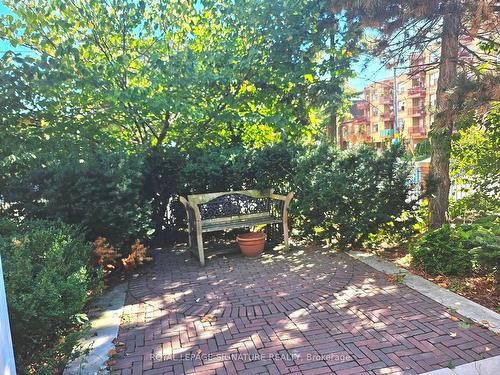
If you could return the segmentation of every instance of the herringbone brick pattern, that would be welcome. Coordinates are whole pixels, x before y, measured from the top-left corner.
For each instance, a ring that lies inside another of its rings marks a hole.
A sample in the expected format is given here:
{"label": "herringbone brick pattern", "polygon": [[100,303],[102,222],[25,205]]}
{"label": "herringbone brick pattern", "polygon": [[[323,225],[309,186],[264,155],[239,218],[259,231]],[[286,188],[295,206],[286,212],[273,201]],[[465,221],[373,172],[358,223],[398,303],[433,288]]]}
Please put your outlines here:
{"label": "herringbone brick pattern", "polygon": [[158,254],[153,265],[131,281],[118,338],[119,355],[111,370],[117,374],[288,374],[414,374],[468,362],[500,354],[500,338],[484,328],[462,322],[460,316],[455,317],[443,306],[403,285],[389,282],[385,275],[343,254],[327,254],[318,249],[307,249],[283,255],[265,255],[257,260],[249,260],[237,255],[212,259],[204,269],[186,252],[171,252]]}

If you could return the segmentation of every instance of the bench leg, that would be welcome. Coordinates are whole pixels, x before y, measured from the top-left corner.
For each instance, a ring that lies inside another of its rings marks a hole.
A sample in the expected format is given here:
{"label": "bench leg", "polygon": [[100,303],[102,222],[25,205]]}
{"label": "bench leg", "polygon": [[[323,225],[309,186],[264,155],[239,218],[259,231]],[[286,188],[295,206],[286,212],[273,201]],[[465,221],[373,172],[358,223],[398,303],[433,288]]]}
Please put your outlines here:
{"label": "bench leg", "polygon": [[204,252],[203,245],[202,233],[201,231],[197,231],[197,238],[198,256],[199,260],[202,266],[206,265],[205,264]]}
{"label": "bench leg", "polygon": [[287,221],[283,221],[283,232],[285,248],[287,251],[289,248],[289,240],[288,225]]}
{"label": "bench leg", "polygon": [[193,237],[192,232],[193,232],[191,228],[188,225],[188,248],[191,249],[193,245],[192,240],[192,235]]}

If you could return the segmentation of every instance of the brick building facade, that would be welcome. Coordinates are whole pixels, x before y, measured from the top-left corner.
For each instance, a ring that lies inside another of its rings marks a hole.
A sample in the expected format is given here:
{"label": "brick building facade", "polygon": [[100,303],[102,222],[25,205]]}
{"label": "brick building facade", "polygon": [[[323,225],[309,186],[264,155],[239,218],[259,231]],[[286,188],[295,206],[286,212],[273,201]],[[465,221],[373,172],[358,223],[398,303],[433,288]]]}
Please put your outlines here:
{"label": "brick building facade", "polygon": [[[338,140],[341,147],[346,148],[356,144],[363,143],[371,144],[378,148],[384,147],[394,139],[399,139],[412,151],[419,142],[426,140],[434,115],[437,84],[439,75],[437,67],[433,65],[439,57],[439,48],[422,53],[410,55],[407,64],[410,68],[396,76],[396,85],[393,78],[371,83],[363,91],[362,98],[354,100],[349,116],[339,126]],[[458,58],[466,60],[472,60],[472,54],[463,48]],[[473,39],[464,38],[461,42],[469,45],[472,49],[477,50]],[[396,97],[397,105],[395,109],[394,87],[396,87]]]}

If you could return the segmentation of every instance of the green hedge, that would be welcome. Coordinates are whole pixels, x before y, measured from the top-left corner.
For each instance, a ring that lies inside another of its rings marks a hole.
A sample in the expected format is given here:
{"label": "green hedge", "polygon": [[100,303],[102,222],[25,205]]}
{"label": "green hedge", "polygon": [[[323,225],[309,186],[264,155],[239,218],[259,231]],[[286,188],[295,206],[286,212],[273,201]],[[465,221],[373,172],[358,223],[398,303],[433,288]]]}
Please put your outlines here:
{"label": "green hedge", "polygon": [[293,190],[297,193],[292,205],[292,213],[296,220],[295,227],[301,230],[304,235],[310,235],[317,239],[332,240],[341,248],[358,247],[367,239],[370,233],[374,233],[382,226],[400,216],[403,211],[412,208],[412,202],[408,201],[408,194],[412,187],[408,180],[411,166],[410,162],[404,158],[403,147],[397,146],[379,153],[372,148],[366,146],[343,151],[328,145],[323,145],[310,150],[298,158],[295,174]]}
{"label": "green hedge", "polygon": [[0,220],[0,253],[2,258],[14,349],[19,373],[32,372],[51,374],[53,370],[62,368],[78,336],[78,322],[92,290],[98,289],[100,285],[98,274],[90,268],[91,246],[83,237],[81,228],[65,224],[59,221],[27,221],[19,224],[9,220]]}
{"label": "green hedge", "polygon": [[106,237],[112,245],[126,255],[131,243],[137,239],[145,243],[153,232],[159,245],[182,240],[184,209],[176,203],[178,195],[271,187],[282,193],[292,191],[296,193],[290,211],[293,227],[305,235],[321,240],[332,240],[342,248],[359,246],[367,237],[411,207],[406,200],[411,186],[408,182],[410,164],[404,157],[404,148],[396,146],[381,153],[366,146],[344,151],[326,144],[305,146],[284,142],[255,149],[240,146],[224,147],[209,147],[181,151],[171,146],[160,147],[143,156],[116,150],[95,149],[78,151],[71,149],[64,158],[51,158],[46,154],[43,164],[36,158],[25,164],[6,158],[2,162],[9,171],[8,178],[0,179],[0,189],[7,204],[7,215],[14,217],[18,215],[31,219],[59,219],[69,224],[77,224],[84,228],[87,240],[92,241],[99,236]]}
{"label": "green hedge", "polygon": [[[9,205],[5,213],[11,217],[22,216],[29,219],[42,219],[61,220],[68,224],[76,224],[83,228],[87,240],[92,241],[99,236],[105,237],[125,254],[136,239],[145,240],[150,232],[151,209],[149,200],[143,195],[144,178],[143,174],[144,164],[143,158],[137,155],[130,155],[124,152],[97,150],[90,152],[77,152],[73,150],[65,158],[52,160],[39,164],[36,159],[0,184],[3,198]],[[18,168],[14,162],[6,166],[12,169]]]}
{"label": "green hedge", "polygon": [[469,275],[472,271],[472,256],[466,247],[462,237],[462,232],[449,225],[445,225],[440,228],[429,232],[417,240],[410,248],[410,252],[412,256],[412,262],[413,266],[426,272],[431,275]]}
{"label": "green hedge", "polygon": [[272,187],[281,192],[293,191],[295,195],[290,211],[293,228],[300,231],[302,236],[308,236],[318,240],[332,240],[341,248],[360,246],[370,233],[374,233],[383,225],[396,219],[402,211],[411,209],[412,202],[407,201],[409,192],[412,187],[408,180],[412,164],[404,157],[403,147],[396,146],[380,153],[370,147],[361,147],[345,151],[340,150],[336,147],[325,144],[306,147],[283,143],[255,150],[249,150],[241,147],[200,149],[188,155],[185,164],[180,173],[181,194],[198,193]]}

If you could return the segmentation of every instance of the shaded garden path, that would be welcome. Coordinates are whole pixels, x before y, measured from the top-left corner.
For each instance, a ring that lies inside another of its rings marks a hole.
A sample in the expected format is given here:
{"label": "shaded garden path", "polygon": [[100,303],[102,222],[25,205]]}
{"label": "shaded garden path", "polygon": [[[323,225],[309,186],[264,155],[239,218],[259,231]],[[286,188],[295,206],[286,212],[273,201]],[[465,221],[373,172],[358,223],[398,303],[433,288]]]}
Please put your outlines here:
{"label": "shaded garden path", "polygon": [[421,373],[447,366],[454,366],[500,354],[500,338],[484,328],[462,322],[460,316],[452,316],[445,307],[403,285],[389,282],[385,275],[341,253],[329,254],[318,249],[305,249],[284,255],[268,254],[257,260],[250,260],[237,255],[211,259],[203,269],[187,252],[159,252],[151,266],[131,281],[117,341],[124,348],[112,369],[117,374],[227,374],[293,373],[314,374],[332,373],[343,374]]}

